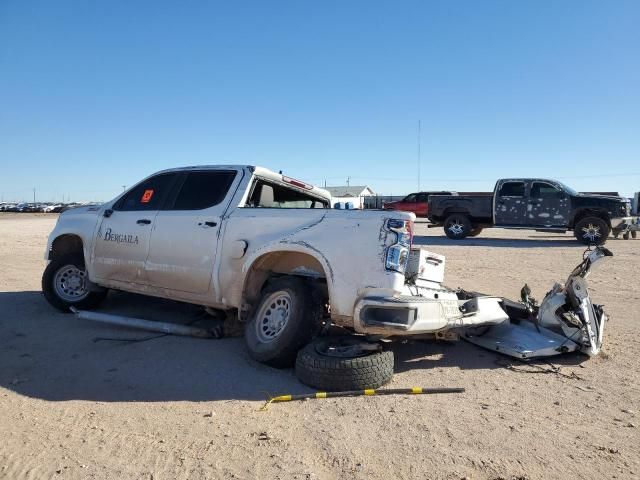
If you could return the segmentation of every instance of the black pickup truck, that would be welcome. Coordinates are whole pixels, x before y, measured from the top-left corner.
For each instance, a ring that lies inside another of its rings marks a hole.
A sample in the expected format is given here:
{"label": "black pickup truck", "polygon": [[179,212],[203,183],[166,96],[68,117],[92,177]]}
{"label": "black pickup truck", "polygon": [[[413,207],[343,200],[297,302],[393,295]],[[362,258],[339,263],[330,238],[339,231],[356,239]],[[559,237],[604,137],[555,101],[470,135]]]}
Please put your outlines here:
{"label": "black pickup truck", "polygon": [[579,193],[559,181],[533,178],[498,179],[493,193],[449,196],[436,195],[429,198],[429,219],[433,226],[443,226],[446,235],[452,239],[462,239],[468,236],[477,236],[483,228],[494,227],[560,232],[573,231],[577,240],[586,244],[604,244],[611,231],[623,231],[631,221],[629,200],[622,197]]}

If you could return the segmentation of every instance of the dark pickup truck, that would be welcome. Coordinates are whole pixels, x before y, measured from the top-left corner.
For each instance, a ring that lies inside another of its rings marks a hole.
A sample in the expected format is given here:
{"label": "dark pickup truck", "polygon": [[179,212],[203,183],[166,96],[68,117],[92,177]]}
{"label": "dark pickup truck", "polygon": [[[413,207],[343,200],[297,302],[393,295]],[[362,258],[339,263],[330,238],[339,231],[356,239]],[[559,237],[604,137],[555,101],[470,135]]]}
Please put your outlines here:
{"label": "dark pickup truck", "polygon": [[631,223],[630,202],[622,197],[604,195],[579,193],[559,181],[544,179],[498,179],[493,193],[449,196],[436,195],[429,197],[429,219],[433,226],[443,226],[446,235],[452,239],[462,239],[468,236],[477,236],[483,228],[494,227],[560,232],[573,231],[577,240],[586,244],[604,244],[611,231],[622,231]]}

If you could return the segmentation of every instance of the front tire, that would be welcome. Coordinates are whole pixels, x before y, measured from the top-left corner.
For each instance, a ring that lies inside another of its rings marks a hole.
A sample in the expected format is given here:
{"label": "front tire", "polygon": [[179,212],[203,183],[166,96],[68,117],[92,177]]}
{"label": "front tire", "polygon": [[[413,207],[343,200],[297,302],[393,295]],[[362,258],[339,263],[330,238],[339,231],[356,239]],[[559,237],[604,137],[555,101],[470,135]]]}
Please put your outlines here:
{"label": "front tire", "polygon": [[51,260],[44,271],[42,279],[42,290],[46,300],[53,306],[63,312],[69,312],[71,307],[83,309],[92,308],[98,305],[106,296],[107,289],[89,290],[88,279],[83,256],[79,254],[67,254]]}
{"label": "front tire", "polygon": [[320,297],[308,283],[302,279],[295,277],[281,277],[269,282],[263,291],[262,296],[255,308],[245,329],[245,340],[250,356],[255,360],[273,367],[280,368],[290,367],[294,364],[297,352],[315,336],[319,333],[322,325],[323,305]]}
{"label": "front tire", "polygon": [[610,229],[606,221],[598,217],[585,217],[577,222],[574,227],[574,235],[578,241],[586,245],[593,245],[591,244],[601,245],[605,243],[610,232]]}
{"label": "front tire", "polygon": [[471,224],[468,217],[466,215],[459,213],[454,213],[447,217],[444,223],[444,230],[447,237],[451,239],[458,240],[463,239],[470,235],[472,230]]}

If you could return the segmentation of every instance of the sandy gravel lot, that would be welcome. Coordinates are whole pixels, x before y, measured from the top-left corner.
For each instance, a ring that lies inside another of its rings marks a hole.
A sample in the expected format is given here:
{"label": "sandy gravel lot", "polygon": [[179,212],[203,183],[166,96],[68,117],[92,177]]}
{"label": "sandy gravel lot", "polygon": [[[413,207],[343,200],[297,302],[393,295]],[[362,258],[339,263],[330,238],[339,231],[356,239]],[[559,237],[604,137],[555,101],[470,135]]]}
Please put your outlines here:
{"label": "sandy gravel lot", "polygon": [[[147,479],[462,479],[640,478],[640,337],[637,330],[640,317],[640,240],[612,240],[607,244],[616,256],[590,277],[595,302],[604,303],[612,318],[606,329],[604,354],[593,360],[576,355],[553,360],[563,374],[518,372],[505,368],[505,359],[466,343],[446,344],[417,341],[394,345],[397,371],[391,387],[432,386],[462,386],[468,390],[462,395],[332,399],[273,405],[267,412],[259,412],[265,393],[299,393],[309,391],[297,382],[291,370],[278,371],[252,362],[244,351],[242,339],[204,340],[168,337],[133,343],[103,338],[146,338],[148,334],[83,322],[51,309],[40,294],[40,277],[44,267],[43,250],[56,216],[0,214],[0,478]],[[447,257],[446,284],[517,298],[525,280],[540,299],[556,280],[563,280],[580,258],[584,248],[570,237],[531,232],[485,231],[480,237],[455,244],[442,236],[441,229],[428,229],[421,223],[416,241]],[[196,307],[112,292],[101,310],[133,314],[155,319],[193,320],[200,313]]]}

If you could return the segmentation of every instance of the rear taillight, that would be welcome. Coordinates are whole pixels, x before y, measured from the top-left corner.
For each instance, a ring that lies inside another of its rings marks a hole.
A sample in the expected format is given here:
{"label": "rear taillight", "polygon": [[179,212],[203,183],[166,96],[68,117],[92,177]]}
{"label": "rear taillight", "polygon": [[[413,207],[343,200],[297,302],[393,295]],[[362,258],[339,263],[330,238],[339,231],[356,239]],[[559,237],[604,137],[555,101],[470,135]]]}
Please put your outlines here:
{"label": "rear taillight", "polygon": [[388,219],[386,225],[387,230],[396,236],[394,243],[387,248],[385,259],[385,269],[404,274],[406,269],[410,250],[413,238],[413,222],[397,219]]}

